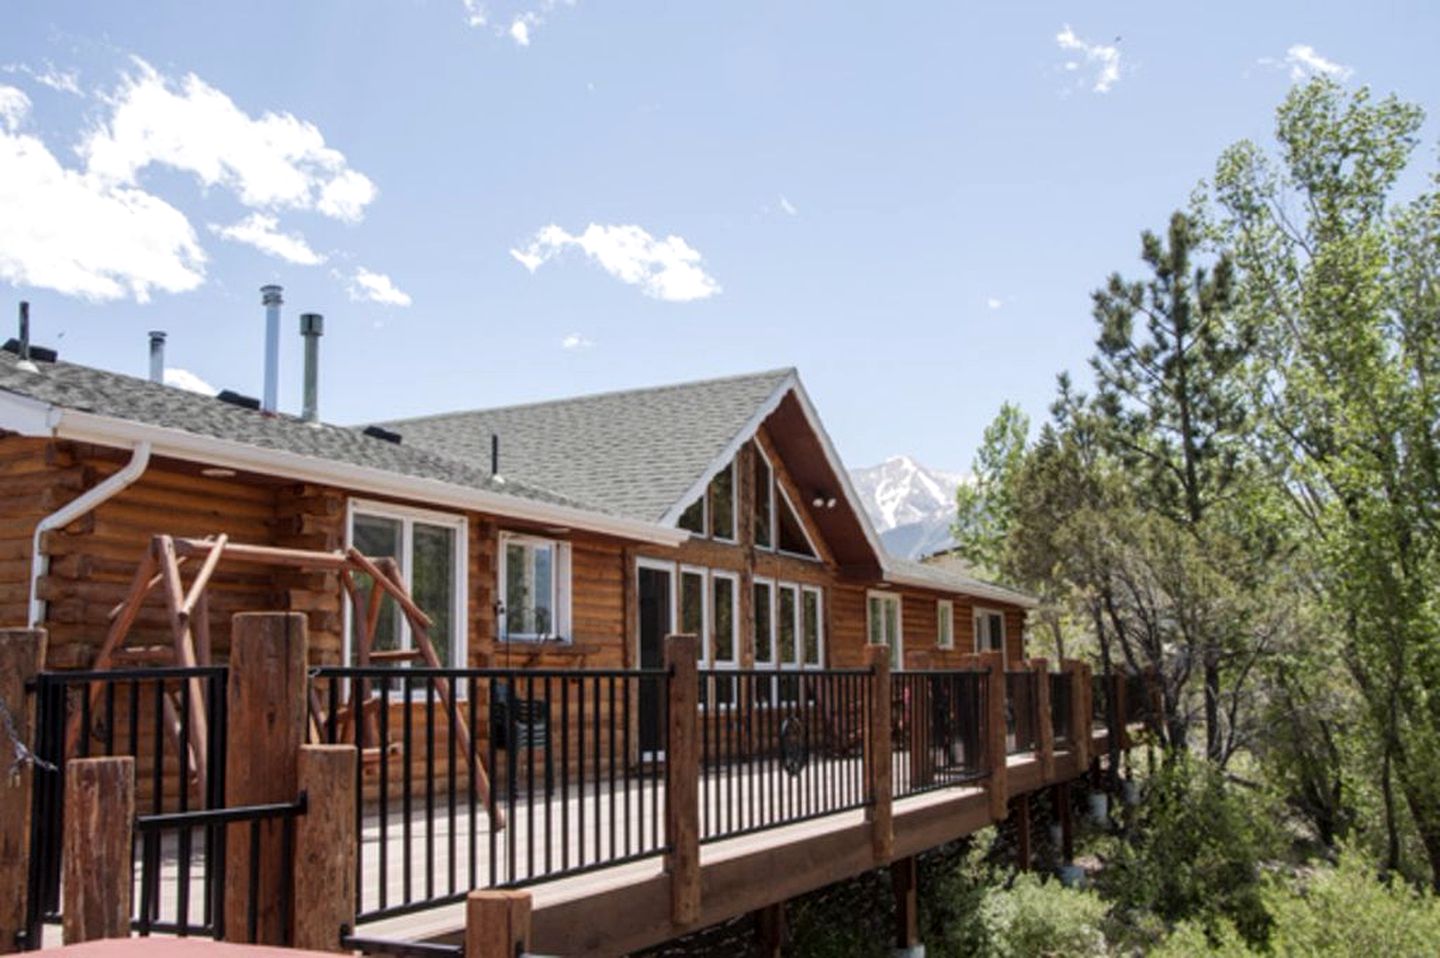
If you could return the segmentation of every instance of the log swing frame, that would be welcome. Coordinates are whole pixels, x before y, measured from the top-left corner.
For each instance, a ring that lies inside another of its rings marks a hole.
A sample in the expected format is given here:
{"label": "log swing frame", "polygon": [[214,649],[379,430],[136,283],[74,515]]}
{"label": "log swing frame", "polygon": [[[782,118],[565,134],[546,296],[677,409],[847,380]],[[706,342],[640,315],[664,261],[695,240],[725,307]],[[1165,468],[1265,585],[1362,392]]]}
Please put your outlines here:
{"label": "log swing frame", "polygon": [[[443,668],[429,635],[434,621],[413,601],[393,557],[370,558],[351,547],[343,551],[315,551],[231,542],[227,535],[193,538],[156,534],[141,557],[125,599],[109,612],[110,627],[90,669],[105,672],[127,658],[151,663],[166,657],[182,668],[212,665],[213,648],[209,617],[208,587],[221,561],[337,574],[353,609],[356,663],[358,667],[417,661],[430,668]],[[164,694],[165,727],[178,752],[189,762],[189,777],[204,795],[206,784],[208,728],[204,683],[198,678],[189,678],[189,742],[183,741],[177,692]],[[391,743],[381,743],[376,713],[383,700],[372,690],[360,699],[366,681],[350,680],[346,703],[336,710],[336,740],[355,742],[366,769],[388,759]],[[127,648],[126,641],[146,599],[158,586],[162,590],[171,627],[171,647]],[[376,650],[374,642],[386,596],[392,599],[408,622],[413,640],[412,649]],[[493,799],[489,774],[464,723],[454,729],[495,828],[504,828],[503,813]],[[317,742],[328,719],[317,693],[310,691],[308,738]],[[65,734],[66,754],[73,753],[81,732],[81,711],[70,715]],[[456,708],[448,678],[433,678],[436,693],[450,715]],[[187,589],[181,576],[181,569],[196,560],[200,565]],[[92,711],[104,689],[97,681],[88,688]],[[360,575],[369,580],[368,588],[356,579]]]}

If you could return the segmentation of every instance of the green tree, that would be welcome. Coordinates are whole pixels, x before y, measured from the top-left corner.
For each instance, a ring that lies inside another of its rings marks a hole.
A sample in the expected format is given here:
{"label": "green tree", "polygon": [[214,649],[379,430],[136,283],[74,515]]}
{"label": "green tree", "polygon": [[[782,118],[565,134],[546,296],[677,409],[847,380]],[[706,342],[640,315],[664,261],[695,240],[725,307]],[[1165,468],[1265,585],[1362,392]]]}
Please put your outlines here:
{"label": "green tree", "polygon": [[957,516],[953,526],[953,534],[962,557],[981,571],[993,575],[1001,571],[1003,545],[1013,523],[1016,476],[1024,459],[1030,424],[1028,416],[1015,404],[1004,402],[994,420],[985,429],[981,444],[973,460],[970,481],[961,483],[957,491]]}
{"label": "green tree", "polygon": [[1416,143],[1423,116],[1417,107],[1317,80],[1293,89],[1278,112],[1278,155],[1272,158],[1248,141],[1231,148],[1220,160],[1210,206],[1214,236],[1232,250],[1240,279],[1239,301],[1257,336],[1250,381],[1263,418],[1253,437],[1257,451],[1272,466],[1274,481],[1304,529],[1319,592],[1344,636],[1344,662],[1363,696],[1368,722],[1381,747],[1380,782],[1384,793],[1391,867],[1398,866],[1401,801],[1426,849],[1432,880],[1440,885],[1440,613],[1434,585],[1440,570],[1440,291],[1440,198],[1433,173],[1429,188],[1403,204],[1393,197]]}

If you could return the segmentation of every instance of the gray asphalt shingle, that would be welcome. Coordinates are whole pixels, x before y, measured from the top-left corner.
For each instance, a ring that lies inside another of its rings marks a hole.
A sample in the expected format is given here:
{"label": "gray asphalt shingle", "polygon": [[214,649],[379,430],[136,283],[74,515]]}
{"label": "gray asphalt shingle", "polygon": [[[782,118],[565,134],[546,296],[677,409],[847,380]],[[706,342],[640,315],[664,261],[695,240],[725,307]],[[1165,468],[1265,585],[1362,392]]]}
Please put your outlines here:
{"label": "gray asphalt shingle", "polygon": [[379,423],[403,435],[404,441],[489,471],[492,433],[499,436],[499,471],[504,478],[548,488],[623,516],[657,522],[705,472],[782,384],[795,374],[789,369],[515,406],[445,414]]}

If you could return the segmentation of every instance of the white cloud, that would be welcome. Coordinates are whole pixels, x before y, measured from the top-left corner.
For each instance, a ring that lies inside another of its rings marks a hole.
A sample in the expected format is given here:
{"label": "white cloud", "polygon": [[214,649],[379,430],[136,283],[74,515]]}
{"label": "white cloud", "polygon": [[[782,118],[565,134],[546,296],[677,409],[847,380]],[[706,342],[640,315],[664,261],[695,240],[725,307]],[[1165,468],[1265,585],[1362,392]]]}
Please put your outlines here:
{"label": "white cloud", "polygon": [[50,61],[45,61],[42,67],[38,69],[23,63],[11,63],[0,67],[6,74],[22,74],[29,77],[38,83],[50,89],[79,96],[84,95],[79,85],[78,73],[71,71],[60,71]]}
{"label": "white cloud", "polygon": [[210,225],[211,232],[222,238],[250,245],[263,252],[298,265],[317,265],[325,261],[325,256],[315,252],[300,234],[279,232],[278,219],[274,216],[261,213],[254,213],[240,221],[228,226]]}
{"label": "white cloud", "polygon": [[1291,80],[1297,82],[1316,76],[1324,76],[1339,80],[1346,80],[1354,73],[1352,68],[1327,59],[1318,53],[1313,47],[1303,44],[1295,44],[1288,48],[1285,56],[1281,62],[1271,58],[1262,58],[1261,63],[1284,68],[1288,67]]}
{"label": "white cloud", "polygon": [[165,385],[210,396],[215,396],[219,390],[197,375],[190,371],[182,368],[167,367],[164,371],[163,380]]}
{"label": "white cloud", "polygon": [[562,349],[573,351],[588,349],[594,346],[594,342],[580,333],[576,332],[563,337],[561,341],[561,345]]}
{"label": "white cloud", "polygon": [[472,27],[487,28],[496,36],[510,39],[520,47],[530,47],[536,30],[543,25],[557,8],[574,6],[577,0],[488,0],[462,0],[467,24]]}
{"label": "white cloud", "polygon": [[[1062,67],[1068,72],[1078,72],[1083,63],[1095,67],[1091,92],[1106,93],[1119,81],[1121,74],[1121,56],[1118,46],[1087,42],[1078,36],[1067,23],[1056,36],[1056,41],[1060,49],[1082,55],[1083,60],[1068,60]],[[1090,80],[1080,82],[1082,87]]]}
{"label": "white cloud", "polygon": [[989,297],[986,301],[987,307],[991,310],[998,310],[1002,308],[1005,302],[1000,298],[996,297]]}
{"label": "white cloud", "polygon": [[511,255],[532,273],[569,247],[577,247],[614,277],[627,284],[639,286],[647,296],[668,301],[689,301],[707,298],[721,292],[721,286],[702,269],[702,256],[681,237],[672,235],[659,240],[637,225],[601,225],[592,223],[580,235],[574,235],[553,224],[542,228],[524,249],[511,249]]}
{"label": "white cloud", "polygon": [[0,85],[0,121],[8,132],[14,133],[29,113],[31,108],[31,102],[28,96],[18,88],[6,85]]}
{"label": "white cloud", "polygon": [[390,306],[407,307],[412,304],[412,297],[397,287],[388,275],[374,272],[361,266],[353,275],[347,289],[349,297],[354,301],[368,301]]}
{"label": "white cloud", "polygon": [[791,216],[795,216],[799,213],[797,209],[783,194],[779,198],[779,204],[782,210],[787,214]]}
{"label": "white cloud", "polygon": [[375,195],[374,183],[349,167],[343,153],[328,146],[317,127],[290,114],[267,112],[256,118],[242,111],[227,95],[190,73],[175,85],[137,57],[134,75],[128,76],[111,99],[112,116],[89,135],[79,148],[91,174],[115,185],[135,185],[139,172],[154,163],[193,174],[205,186],[221,185],[233,190],[244,205],[265,209],[316,209],[324,215],[352,222],[358,220]]}
{"label": "white cloud", "polygon": [[38,138],[15,132],[25,113],[15,111],[14,98],[7,96],[6,129],[0,132],[0,258],[0,279],[93,300],[114,300],[130,296],[144,303],[154,291],[176,293],[194,289],[204,281],[205,255],[188,220],[178,209],[146,191],[104,182],[91,175],[65,168]]}

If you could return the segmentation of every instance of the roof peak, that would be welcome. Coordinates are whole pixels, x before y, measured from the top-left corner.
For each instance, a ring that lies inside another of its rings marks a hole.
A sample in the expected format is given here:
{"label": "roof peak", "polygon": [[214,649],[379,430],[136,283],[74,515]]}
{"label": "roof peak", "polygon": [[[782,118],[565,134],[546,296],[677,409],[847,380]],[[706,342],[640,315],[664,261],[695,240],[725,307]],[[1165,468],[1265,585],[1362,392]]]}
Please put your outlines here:
{"label": "roof peak", "polygon": [[380,421],[382,425],[392,426],[431,421],[461,416],[495,413],[594,401],[599,399],[624,397],[650,393],[656,393],[772,377],[779,381],[785,378],[798,376],[797,368],[792,366],[695,380],[679,381],[650,386],[624,388],[504,405],[454,410]]}

